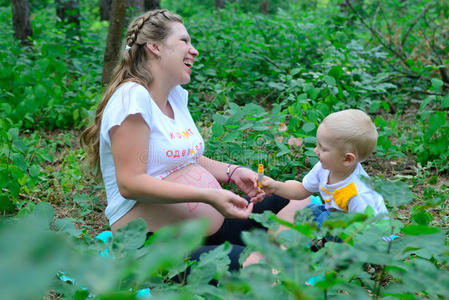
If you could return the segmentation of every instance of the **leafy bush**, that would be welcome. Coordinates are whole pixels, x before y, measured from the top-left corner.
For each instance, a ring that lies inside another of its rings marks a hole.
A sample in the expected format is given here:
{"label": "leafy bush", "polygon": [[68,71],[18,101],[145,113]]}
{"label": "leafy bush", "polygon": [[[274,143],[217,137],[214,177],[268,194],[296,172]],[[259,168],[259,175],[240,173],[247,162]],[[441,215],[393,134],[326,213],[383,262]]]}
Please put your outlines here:
{"label": "leafy bush", "polygon": [[[236,299],[248,298],[255,299],[312,299],[345,296],[360,299],[375,297],[408,298],[413,299],[417,294],[432,298],[444,297],[448,292],[449,275],[446,270],[448,248],[445,244],[443,230],[428,225],[432,217],[423,209],[439,205],[439,201],[429,201],[414,211],[412,224],[404,226],[401,222],[383,217],[374,217],[372,209],[367,209],[365,214],[333,214],[319,229],[311,219],[311,213],[306,210],[297,213],[294,225],[277,218],[271,213],[253,214],[253,218],[274,230],[281,224],[291,229],[280,233],[275,241],[271,235],[259,230],[244,233],[243,237],[248,246],[247,253],[256,250],[265,256],[263,262],[232,273],[227,272],[229,245],[226,244],[209,253],[203,255],[199,263],[185,260],[186,255],[201,243],[207,227],[203,221],[193,221],[164,228],[145,242],[146,226],[142,220],[134,221],[118,231],[106,244],[89,238],[73,239],[80,234],[68,220],[53,220],[54,212],[49,204],[39,203],[31,212],[17,220],[4,221],[0,223],[0,240],[3,250],[2,265],[6,271],[0,277],[1,294],[13,298],[24,296],[40,297],[49,289],[70,298],[85,299],[90,295],[100,299],[135,299],[139,289],[150,288],[155,299],[201,299],[205,298]],[[399,205],[407,204],[411,200],[411,194],[406,185],[382,181],[374,181],[370,183],[381,192],[393,210]],[[316,236],[339,236],[343,243],[328,242],[319,252],[312,252],[308,246]],[[175,281],[176,274],[184,271],[187,267],[191,268],[189,274]],[[69,283],[56,280],[56,274],[70,277]],[[396,240],[383,241],[391,234],[401,235]],[[219,284],[215,286],[207,284],[213,279],[218,280]],[[315,284],[307,285],[311,278],[315,278]],[[285,246],[284,251],[279,247],[278,242]]]}
{"label": "leafy bush", "polygon": [[[88,119],[88,110],[99,98],[101,90],[99,84],[101,71],[103,44],[99,40],[105,40],[105,25],[95,21],[82,31],[79,37],[64,36],[64,28],[56,24],[56,15],[54,10],[42,9],[33,17],[34,27],[33,48],[22,49],[14,39],[11,30],[2,31],[0,57],[2,64],[0,68],[0,94],[7,100],[0,105],[0,118],[7,118],[24,128],[64,128],[79,127],[85,124]],[[3,7],[0,11],[3,20],[11,20],[11,8]]]}

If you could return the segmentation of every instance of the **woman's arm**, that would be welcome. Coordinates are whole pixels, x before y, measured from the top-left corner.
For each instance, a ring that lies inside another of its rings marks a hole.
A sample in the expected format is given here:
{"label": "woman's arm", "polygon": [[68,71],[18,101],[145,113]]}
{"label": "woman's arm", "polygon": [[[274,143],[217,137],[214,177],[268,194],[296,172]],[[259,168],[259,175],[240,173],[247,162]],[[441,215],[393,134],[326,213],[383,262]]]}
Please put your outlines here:
{"label": "woman's arm", "polygon": [[[228,181],[228,175],[226,174],[228,166],[229,166],[229,171],[231,172],[238,166],[234,165],[231,165],[202,156],[198,159],[198,163],[212,174],[219,182],[223,183]],[[237,174],[238,173],[240,168],[233,173],[233,176]]]}
{"label": "woman's arm", "polygon": [[203,202],[211,205],[226,217],[243,218],[247,218],[252,209],[252,205],[247,207],[247,201],[232,192],[220,189],[200,188],[156,179],[146,173],[150,130],[139,113],[127,117],[120,126],[114,127],[109,131],[118,187],[120,192],[123,197],[139,201],[154,203],[164,203],[168,204],[186,202]]}
{"label": "woman's arm", "polygon": [[[257,187],[257,173],[247,168],[241,167],[234,165],[227,164],[219,161],[213,160],[202,155],[198,160],[201,166],[208,170],[219,182],[226,182],[230,179],[230,183],[237,185],[247,196],[251,198],[251,202],[255,203],[261,201],[264,197],[264,193],[261,189]],[[228,176],[233,175],[230,177]]]}

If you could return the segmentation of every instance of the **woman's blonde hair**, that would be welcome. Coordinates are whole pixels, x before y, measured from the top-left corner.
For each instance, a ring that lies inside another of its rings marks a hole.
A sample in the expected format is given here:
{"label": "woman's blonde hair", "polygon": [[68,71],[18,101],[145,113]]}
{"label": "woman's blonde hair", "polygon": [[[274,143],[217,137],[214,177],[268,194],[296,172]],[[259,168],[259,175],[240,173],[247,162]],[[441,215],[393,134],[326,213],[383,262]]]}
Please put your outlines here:
{"label": "woman's blonde hair", "polygon": [[108,85],[97,108],[94,123],[83,131],[80,138],[81,145],[87,153],[90,165],[97,170],[96,175],[101,178],[99,151],[99,136],[103,112],[111,96],[121,84],[132,81],[148,88],[154,78],[149,66],[149,59],[150,53],[146,46],[146,42],[157,42],[164,41],[169,35],[171,30],[170,23],[175,22],[183,23],[182,17],[167,10],[152,10],[138,17],[131,22],[128,28],[126,36],[126,43],[127,49],[123,51],[118,66],[114,69],[111,81]]}
{"label": "woman's blonde hair", "polygon": [[337,112],[328,115],[323,121],[322,124],[326,126],[326,128],[332,131],[334,139],[338,141],[338,145],[344,151],[349,151],[354,152],[359,162],[366,160],[371,153],[375,150],[377,144],[378,134],[375,125],[369,116],[363,111],[356,109],[349,109]]}

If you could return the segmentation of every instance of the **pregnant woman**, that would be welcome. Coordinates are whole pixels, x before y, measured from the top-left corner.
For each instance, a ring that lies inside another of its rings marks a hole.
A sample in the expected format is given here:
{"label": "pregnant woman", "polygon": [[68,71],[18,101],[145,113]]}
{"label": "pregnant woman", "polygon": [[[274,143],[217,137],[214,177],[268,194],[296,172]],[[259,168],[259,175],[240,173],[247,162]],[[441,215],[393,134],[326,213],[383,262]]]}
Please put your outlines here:
{"label": "pregnant woman", "polygon": [[[190,37],[180,16],[165,10],[152,10],[138,17],[130,24],[126,37],[126,45],[120,61],[98,107],[94,124],[82,132],[81,141],[93,165],[97,167],[104,183],[108,203],[105,213],[114,232],[134,219],[141,218],[146,222],[149,234],[165,226],[191,219],[202,218],[209,220],[208,236],[203,246],[190,256],[196,260],[201,253],[208,251],[228,240],[233,244],[230,269],[235,270],[239,268],[238,258],[244,246],[240,236],[242,231],[261,226],[247,217],[252,212],[273,211],[280,217],[291,221],[296,210],[308,205],[308,201],[293,201],[275,196],[267,197],[257,185],[257,174],[249,169],[216,161],[203,156],[204,142],[188,110],[188,92],[180,86],[189,82],[195,59],[200,53],[192,46]],[[219,182],[233,182],[251,199],[247,200],[230,191],[222,189]],[[257,257],[250,257],[248,263],[257,262]]]}

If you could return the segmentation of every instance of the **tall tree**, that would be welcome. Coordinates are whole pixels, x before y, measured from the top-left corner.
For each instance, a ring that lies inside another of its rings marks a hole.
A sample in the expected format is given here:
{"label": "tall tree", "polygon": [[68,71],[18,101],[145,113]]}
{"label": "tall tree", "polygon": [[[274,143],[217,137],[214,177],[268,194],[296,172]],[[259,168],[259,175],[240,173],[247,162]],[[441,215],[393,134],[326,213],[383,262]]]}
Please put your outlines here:
{"label": "tall tree", "polygon": [[57,15],[63,23],[68,24],[74,24],[75,26],[76,31],[79,32],[80,26],[80,7],[79,0],[56,0],[56,11]]}
{"label": "tall tree", "polygon": [[113,0],[112,4],[111,15],[104,57],[104,61],[102,77],[102,83],[104,84],[109,82],[111,78],[113,70],[117,63],[119,55],[124,26],[125,26],[127,4],[127,0]]}
{"label": "tall tree", "polygon": [[102,21],[111,19],[110,18],[112,4],[112,0],[99,0],[100,16],[100,20]]}
{"label": "tall tree", "polygon": [[[155,1],[155,0],[150,1],[146,0],[128,0],[127,3],[127,8],[131,9],[132,10],[131,15],[139,15],[139,14],[151,9],[152,8],[147,8],[147,5],[153,5],[159,4],[159,8],[160,6],[160,0]],[[110,18],[112,7],[112,0],[99,0],[100,16],[100,20],[109,20]],[[151,3],[147,4],[147,2],[155,2],[156,4]],[[129,20],[124,21],[128,23]]]}
{"label": "tall tree", "polygon": [[133,14],[140,14],[140,13],[145,11],[145,9],[144,0],[128,0],[129,4],[129,8],[132,8],[133,10]]}
{"label": "tall tree", "polygon": [[261,13],[268,14],[270,10],[270,0],[260,0],[259,5],[259,10]]}
{"label": "tall tree", "polygon": [[215,9],[220,9],[225,7],[225,0],[215,0]]}
{"label": "tall tree", "polygon": [[14,34],[20,40],[22,45],[32,45],[28,37],[32,37],[33,33],[31,25],[30,16],[30,6],[28,0],[11,0],[12,6],[12,19]]}
{"label": "tall tree", "polygon": [[160,0],[144,0],[144,5],[145,11],[156,9],[160,9],[161,8],[160,4]]}

